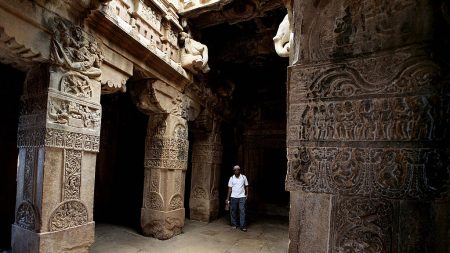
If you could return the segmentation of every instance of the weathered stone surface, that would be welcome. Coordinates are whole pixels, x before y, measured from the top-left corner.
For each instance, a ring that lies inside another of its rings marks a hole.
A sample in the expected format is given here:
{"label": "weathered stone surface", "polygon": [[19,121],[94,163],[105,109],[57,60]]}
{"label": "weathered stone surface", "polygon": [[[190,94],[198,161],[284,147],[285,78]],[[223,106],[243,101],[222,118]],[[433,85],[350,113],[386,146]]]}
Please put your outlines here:
{"label": "weathered stone surface", "polygon": [[[437,222],[431,213],[438,212],[433,202],[447,202],[449,195],[448,181],[449,151],[447,126],[449,115],[449,92],[446,75],[441,74],[449,70],[429,52],[437,49],[430,46],[432,26],[440,20],[433,17],[434,5],[429,1],[415,1],[403,0],[386,2],[341,0],[343,1],[295,1],[293,64],[289,69],[288,110],[288,151],[289,167],[285,187],[291,191],[291,206],[291,213],[302,213],[304,207],[292,204],[298,202],[308,205],[311,199],[317,201],[325,194],[332,200],[323,206],[330,206],[329,225],[321,226],[319,221],[306,215],[291,216],[290,237],[295,246],[290,248],[290,252],[345,252],[349,250],[357,252],[445,252],[443,244],[430,239],[443,236],[448,228],[447,221]],[[308,242],[316,240],[319,230],[321,239],[329,237],[329,243],[319,250]],[[307,202],[302,198],[304,194],[310,196]],[[300,225],[311,222],[317,225],[309,226]]]}
{"label": "weathered stone surface", "polygon": [[95,39],[68,21],[56,18],[49,24],[53,34],[50,43],[50,64],[35,66],[29,71],[25,83],[18,134],[19,160],[16,205],[16,217],[12,240],[13,252],[88,252],[93,240],[94,229],[93,218],[93,189],[94,185],[96,152],[98,153],[101,115],[99,78],[101,73],[102,54]]}

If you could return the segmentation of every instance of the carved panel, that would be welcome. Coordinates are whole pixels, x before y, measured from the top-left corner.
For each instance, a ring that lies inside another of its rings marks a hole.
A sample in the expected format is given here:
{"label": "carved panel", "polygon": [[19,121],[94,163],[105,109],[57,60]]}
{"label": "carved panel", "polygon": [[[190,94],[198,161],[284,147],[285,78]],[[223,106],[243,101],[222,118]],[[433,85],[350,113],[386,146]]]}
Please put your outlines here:
{"label": "carved panel", "polygon": [[207,194],[206,190],[201,187],[197,186],[197,188],[196,186],[192,192],[192,198],[197,199],[206,199],[208,198],[208,194]]}
{"label": "carved panel", "polygon": [[99,107],[94,105],[88,104],[54,95],[49,97],[48,112],[48,118],[49,122],[62,125],[66,125],[71,126],[77,128],[84,128],[99,131],[100,127],[101,115],[101,111]]}
{"label": "carved panel", "polygon": [[324,102],[313,104],[305,104],[291,105],[292,111],[290,118],[291,138],[301,140],[336,140],[343,141],[366,140],[389,141],[412,140],[441,140],[450,134],[445,126],[450,115],[450,105],[447,98],[442,98],[438,96],[406,96],[404,97],[382,98],[371,98],[360,100]]}
{"label": "carved panel", "polygon": [[146,200],[145,204],[146,203],[145,207],[148,208],[155,210],[159,210],[162,211],[164,207],[164,202],[160,194],[156,192],[148,191],[147,192]]}
{"label": "carved panel", "polygon": [[37,165],[38,155],[38,148],[32,147],[30,148],[26,148],[25,151],[25,159],[23,185],[23,200],[33,203],[34,201],[35,182]]}
{"label": "carved panel", "polygon": [[152,170],[151,173],[150,178],[151,176],[150,191],[157,192],[159,191],[160,177],[160,171],[158,170]]}
{"label": "carved panel", "polygon": [[49,127],[45,132],[45,145],[49,147],[54,147],[71,149],[88,151],[93,152],[99,152],[100,138],[99,136],[71,132],[62,130],[50,129]]}
{"label": "carved panel", "polygon": [[302,9],[302,23],[298,14],[295,23],[302,24],[302,32],[295,35],[295,40],[301,46],[296,48],[295,55],[299,55],[301,62],[321,61],[340,58],[347,58],[356,55],[389,49],[422,41],[427,38],[426,34],[430,32],[430,25],[428,11],[423,10],[430,10],[430,2],[424,0],[418,1],[412,0],[378,1],[365,0],[361,1],[345,0],[346,1],[321,2],[313,5],[308,2],[299,2],[295,8]]}
{"label": "carved panel", "polygon": [[73,227],[85,224],[88,222],[88,212],[87,208],[84,203],[77,200],[70,200],[61,203],[52,213],[49,220],[49,231],[57,231],[72,227]]}
{"label": "carved panel", "polygon": [[338,64],[326,64],[318,66],[311,65],[300,68],[293,68],[290,77],[291,88],[290,93],[290,100],[295,103],[305,100],[320,98],[347,98],[351,96],[373,95],[384,94],[398,94],[412,92],[436,92],[444,88],[448,90],[444,83],[435,82],[440,73],[439,66],[432,62],[424,49],[417,47],[406,47],[390,54],[378,54],[365,58],[350,59]]}
{"label": "carved panel", "polygon": [[16,213],[16,224],[25,229],[26,229],[33,231],[37,231],[35,230],[39,228],[39,222],[40,220],[38,214],[35,209],[31,202],[27,201],[23,201],[19,206]]}
{"label": "carved panel", "polygon": [[82,151],[76,150],[67,149],[64,153],[65,154],[64,163],[64,169],[63,192],[63,200],[76,199],[80,199],[81,175]]}
{"label": "carved panel", "polygon": [[187,167],[188,150],[189,146],[188,141],[185,139],[174,138],[158,137],[154,137],[146,141],[146,156],[144,164],[145,167],[155,168],[170,169],[176,169],[185,170]]}
{"label": "carved panel", "polygon": [[[448,196],[450,192],[443,182],[450,178],[447,171],[450,164],[448,160],[448,151],[439,151],[434,149],[380,148],[318,147],[304,147],[290,152],[289,170],[286,185],[288,190],[302,190],[310,192],[336,193],[376,197],[405,198],[423,198],[427,196],[433,196],[437,197]],[[427,167],[431,160],[434,165]],[[439,174],[441,179],[437,179]]]}
{"label": "carved panel", "polygon": [[387,200],[377,199],[369,199],[353,197],[337,197],[333,204],[332,217],[332,244],[331,252],[341,253],[346,252],[383,252],[387,253],[392,252],[393,217],[394,215],[393,205]]}
{"label": "carved panel", "polygon": [[[50,48],[50,57],[51,63],[62,68],[66,71],[74,71],[79,73],[79,76],[72,73],[67,73],[61,81],[61,88],[68,88],[67,85],[82,85],[78,88],[86,89],[86,86],[89,86],[89,79],[97,79],[100,77],[101,73],[100,67],[104,58],[97,42],[93,37],[83,31],[81,27],[76,26],[69,22],[60,18],[55,18],[52,25],[53,33]],[[85,93],[82,91],[73,91],[69,88],[69,93],[81,94]],[[66,79],[71,79],[72,84],[68,84]],[[84,79],[87,83],[83,83]]]}
{"label": "carved panel", "polygon": [[65,93],[71,94],[77,97],[84,98],[92,98],[92,89],[89,78],[84,75],[78,73],[78,72],[71,71],[69,72],[64,74],[61,79],[60,84],[60,90]]}
{"label": "carved panel", "polygon": [[169,210],[176,210],[182,208],[183,208],[183,197],[179,194],[175,194],[177,195],[172,196],[169,203]]}

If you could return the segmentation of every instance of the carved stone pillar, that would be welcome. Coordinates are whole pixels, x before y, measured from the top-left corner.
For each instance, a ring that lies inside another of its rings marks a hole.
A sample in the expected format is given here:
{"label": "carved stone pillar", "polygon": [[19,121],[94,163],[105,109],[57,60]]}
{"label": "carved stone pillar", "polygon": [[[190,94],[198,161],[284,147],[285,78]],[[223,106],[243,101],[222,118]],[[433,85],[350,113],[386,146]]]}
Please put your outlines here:
{"label": "carved stone pillar", "polygon": [[360,1],[342,0],[326,1],[304,0],[294,2],[294,50],[291,55],[293,64],[289,69],[288,102],[288,150],[289,168],[285,187],[291,192],[290,239],[289,252],[447,252],[449,185],[449,120],[450,116],[448,68],[441,63],[448,54],[432,53],[433,49],[447,51],[443,46],[449,39],[442,36],[443,41],[432,41],[435,30],[449,27],[442,17],[440,1],[412,0],[378,1],[366,0]]}
{"label": "carved stone pillar", "polygon": [[181,94],[170,86],[158,80],[147,80],[132,87],[131,92],[138,108],[149,115],[149,120],[146,140],[145,155],[145,170],[143,206],[141,210],[141,224],[144,235],[151,236],[161,239],[168,239],[181,233],[184,223],[185,216],[184,199],[185,172],[187,168],[188,152],[189,147],[185,106]]}
{"label": "carved stone pillar", "polygon": [[189,202],[190,214],[190,219],[208,222],[217,219],[219,211],[219,197],[220,175],[220,171],[222,160],[222,146],[219,128],[214,121],[214,124],[213,130],[210,132],[195,133],[193,139],[192,164],[191,193]]}
{"label": "carved stone pillar", "polygon": [[50,46],[51,54],[50,64],[37,66],[28,73],[22,98],[22,106],[18,134],[19,160],[17,183],[16,212],[15,223],[12,227],[12,249],[14,253],[47,252],[88,252],[94,238],[93,206],[96,157],[99,147],[100,122],[101,118],[99,70],[102,56],[95,39],[84,33],[80,28],[56,18],[52,24],[54,33]]}

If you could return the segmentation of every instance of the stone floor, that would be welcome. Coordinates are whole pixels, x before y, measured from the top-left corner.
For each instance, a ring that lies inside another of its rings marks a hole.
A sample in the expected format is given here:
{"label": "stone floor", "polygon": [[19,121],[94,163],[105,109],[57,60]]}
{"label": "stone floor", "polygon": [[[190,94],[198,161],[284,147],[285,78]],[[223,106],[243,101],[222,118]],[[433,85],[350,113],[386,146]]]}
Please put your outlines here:
{"label": "stone floor", "polygon": [[104,224],[96,224],[96,241],[91,250],[92,253],[108,253],[112,252],[121,253],[207,253],[280,253],[287,252],[288,240],[288,222],[287,218],[264,217],[251,223],[248,228],[248,232],[243,232],[238,229],[233,229],[229,226],[227,218],[222,218],[208,224],[196,221],[186,220],[184,230],[182,234],[171,239],[163,241],[143,236],[133,229],[116,225]]}

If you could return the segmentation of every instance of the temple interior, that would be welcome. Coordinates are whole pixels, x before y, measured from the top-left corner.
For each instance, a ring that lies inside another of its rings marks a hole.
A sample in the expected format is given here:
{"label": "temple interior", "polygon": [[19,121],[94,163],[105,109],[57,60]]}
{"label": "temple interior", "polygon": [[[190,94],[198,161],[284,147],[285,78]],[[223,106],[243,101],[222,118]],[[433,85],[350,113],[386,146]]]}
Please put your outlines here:
{"label": "temple interior", "polygon": [[[450,2],[446,0],[84,0],[0,0],[0,82],[2,117],[0,121],[0,253],[100,253],[105,252],[256,253],[450,253],[450,50]],[[232,224],[227,203],[230,178],[236,164],[249,181],[248,195],[237,200],[244,204],[247,224]]]}

